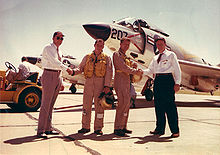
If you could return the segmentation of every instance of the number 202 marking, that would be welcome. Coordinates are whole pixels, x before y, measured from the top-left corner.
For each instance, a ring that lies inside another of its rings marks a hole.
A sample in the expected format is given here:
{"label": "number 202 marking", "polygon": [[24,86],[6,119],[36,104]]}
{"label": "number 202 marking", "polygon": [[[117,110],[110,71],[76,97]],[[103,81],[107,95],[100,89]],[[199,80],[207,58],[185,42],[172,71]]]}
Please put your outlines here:
{"label": "number 202 marking", "polygon": [[112,31],[112,33],[111,38],[116,39],[117,38],[119,40],[124,37],[127,37],[128,33],[124,31],[118,30],[113,28]]}

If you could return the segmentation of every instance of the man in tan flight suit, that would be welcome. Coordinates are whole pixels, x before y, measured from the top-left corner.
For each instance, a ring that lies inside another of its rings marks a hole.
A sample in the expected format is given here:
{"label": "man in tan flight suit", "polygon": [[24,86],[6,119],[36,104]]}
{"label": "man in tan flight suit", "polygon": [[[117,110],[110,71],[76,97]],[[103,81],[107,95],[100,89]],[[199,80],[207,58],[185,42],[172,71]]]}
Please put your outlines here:
{"label": "man in tan flight suit", "polygon": [[86,133],[90,132],[91,113],[93,100],[94,98],[95,110],[94,132],[94,133],[98,135],[102,135],[103,134],[102,130],[103,126],[104,110],[99,102],[99,96],[103,91],[107,94],[110,90],[113,71],[112,69],[112,65],[111,58],[105,54],[103,52],[104,45],[104,41],[101,39],[97,39],[94,45],[95,49],[92,53],[86,55],[83,59],[78,68],[76,68],[72,70],[67,70],[68,74],[75,75],[84,72],[85,77],[86,79],[84,87],[83,100],[82,126],[82,129],[78,130],[78,133]]}
{"label": "man in tan flight suit", "polygon": [[122,38],[120,43],[120,47],[119,51],[114,53],[113,56],[113,62],[115,69],[114,86],[118,99],[118,105],[116,109],[116,115],[114,127],[114,134],[120,136],[125,136],[125,133],[132,133],[132,131],[127,129],[127,122],[129,113],[130,101],[130,81],[131,83],[130,75],[133,74],[141,75],[143,72],[134,68],[131,67],[136,65],[132,62],[125,54],[126,52],[129,48],[130,44],[130,40],[127,38]]}

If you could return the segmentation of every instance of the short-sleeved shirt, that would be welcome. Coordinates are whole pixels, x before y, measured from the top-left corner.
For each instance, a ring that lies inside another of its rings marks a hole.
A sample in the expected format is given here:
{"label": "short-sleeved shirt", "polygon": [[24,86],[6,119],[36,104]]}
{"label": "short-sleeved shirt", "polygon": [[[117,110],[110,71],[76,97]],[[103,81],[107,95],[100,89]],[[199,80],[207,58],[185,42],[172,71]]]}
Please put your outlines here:
{"label": "short-sleeved shirt", "polygon": [[27,78],[29,76],[30,70],[29,64],[27,62],[23,62],[23,63],[19,65],[18,69],[21,70],[21,75],[22,77]]}

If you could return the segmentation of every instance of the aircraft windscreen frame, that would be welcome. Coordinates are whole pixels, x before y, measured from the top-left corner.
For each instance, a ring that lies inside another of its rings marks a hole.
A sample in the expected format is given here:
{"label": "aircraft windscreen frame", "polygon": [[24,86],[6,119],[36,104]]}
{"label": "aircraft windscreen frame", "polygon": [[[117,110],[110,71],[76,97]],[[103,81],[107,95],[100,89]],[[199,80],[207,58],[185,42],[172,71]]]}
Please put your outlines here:
{"label": "aircraft windscreen frame", "polygon": [[147,28],[162,34],[167,37],[169,37],[169,34],[164,31],[156,26],[157,25],[151,24],[150,24],[144,20],[143,19],[139,19],[132,17],[127,17],[116,21],[115,23],[119,24],[120,25],[128,27],[133,27],[131,28],[135,31],[139,30],[140,32],[140,28]]}

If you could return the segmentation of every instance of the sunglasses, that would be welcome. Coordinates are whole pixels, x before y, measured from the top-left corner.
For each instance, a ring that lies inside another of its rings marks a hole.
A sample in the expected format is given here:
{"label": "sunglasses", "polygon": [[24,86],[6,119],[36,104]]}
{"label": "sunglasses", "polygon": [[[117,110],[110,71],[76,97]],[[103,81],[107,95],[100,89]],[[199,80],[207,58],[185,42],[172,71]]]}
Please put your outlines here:
{"label": "sunglasses", "polygon": [[61,37],[57,37],[57,40],[63,40],[65,38]]}

